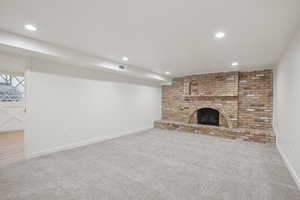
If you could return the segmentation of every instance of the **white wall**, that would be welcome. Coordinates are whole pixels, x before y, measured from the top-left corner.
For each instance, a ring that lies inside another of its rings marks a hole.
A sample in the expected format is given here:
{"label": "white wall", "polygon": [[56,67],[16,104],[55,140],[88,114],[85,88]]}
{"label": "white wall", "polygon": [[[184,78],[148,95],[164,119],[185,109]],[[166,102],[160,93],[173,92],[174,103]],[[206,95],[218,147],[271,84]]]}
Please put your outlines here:
{"label": "white wall", "polygon": [[140,130],[152,128],[154,120],[160,119],[161,115],[161,90],[159,86],[148,86],[123,80],[124,78],[111,76],[102,72],[89,71],[53,63],[33,59],[31,68],[26,71],[26,105],[27,115],[25,131],[25,152],[28,157],[33,157],[49,153],[99,141],[120,136],[126,134],[133,133]]}
{"label": "white wall", "polygon": [[0,72],[18,74],[23,74],[25,71],[26,66],[28,62],[28,59],[22,56],[17,56],[15,55],[2,52],[0,52]]}
{"label": "white wall", "polygon": [[291,43],[285,54],[282,58],[276,70],[275,100],[274,127],[274,131],[276,131],[277,141],[277,145],[283,157],[289,168],[291,173],[295,179],[300,189],[300,119],[300,48],[300,33],[299,31],[294,39]]}

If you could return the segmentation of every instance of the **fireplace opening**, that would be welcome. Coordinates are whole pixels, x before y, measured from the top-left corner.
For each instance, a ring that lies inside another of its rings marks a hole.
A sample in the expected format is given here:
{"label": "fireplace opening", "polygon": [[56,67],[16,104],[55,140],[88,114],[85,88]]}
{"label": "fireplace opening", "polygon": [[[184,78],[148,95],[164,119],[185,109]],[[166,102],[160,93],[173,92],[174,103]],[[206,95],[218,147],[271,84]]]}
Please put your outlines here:
{"label": "fireplace opening", "polygon": [[197,120],[198,124],[211,125],[215,126],[219,126],[219,111],[216,110],[211,108],[202,108],[197,111]]}

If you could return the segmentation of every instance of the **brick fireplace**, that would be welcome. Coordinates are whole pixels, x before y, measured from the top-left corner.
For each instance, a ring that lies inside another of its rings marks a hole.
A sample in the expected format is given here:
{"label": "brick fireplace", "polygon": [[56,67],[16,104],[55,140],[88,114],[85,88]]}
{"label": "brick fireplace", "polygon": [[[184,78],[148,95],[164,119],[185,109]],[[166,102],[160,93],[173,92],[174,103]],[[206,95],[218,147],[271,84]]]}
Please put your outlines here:
{"label": "brick fireplace", "polygon": [[273,95],[272,70],[266,70],[262,71],[242,72],[213,73],[209,74],[195,75],[177,78],[174,79],[171,86],[162,86],[162,119],[154,123],[156,127],[186,131],[196,133],[200,133],[220,136],[233,139],[241,139],[249,141],[264,142],[274,142],[275,138],[272,133],[272,101]]}

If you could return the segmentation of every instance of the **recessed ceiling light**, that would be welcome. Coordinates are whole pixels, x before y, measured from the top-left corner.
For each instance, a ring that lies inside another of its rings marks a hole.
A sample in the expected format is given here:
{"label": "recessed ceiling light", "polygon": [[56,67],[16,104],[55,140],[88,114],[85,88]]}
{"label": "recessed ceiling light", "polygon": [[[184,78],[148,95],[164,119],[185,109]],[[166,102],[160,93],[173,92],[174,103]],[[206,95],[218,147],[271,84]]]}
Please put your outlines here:
{"label": "recessed ceiling light", "polygon": [[215,37],[216,39],[220,39],[225,37],[225,33],[223,32],[217,32],[216,34],[215,32]]}
{"label": "recessed ceiling light", "polygon": [[234,62],[230,65],[234,66],[238,66],[240,64],[238,62]]}
{"label": "recessed ceiling light", "polygon": [[170,75],[170,72],[168,71],[166,71],[165,74]]}
{"label": "recessed ceiling light", "polygon": [[25,28],[26,29],[33,32],[37,30],[37,29],[34,25],[30,24],[27,24],[24,26]]}
{"label": "recessed ceiling light", "polygon": [[125,56],[121,59],[124,61],[128,61],[128,57]]}

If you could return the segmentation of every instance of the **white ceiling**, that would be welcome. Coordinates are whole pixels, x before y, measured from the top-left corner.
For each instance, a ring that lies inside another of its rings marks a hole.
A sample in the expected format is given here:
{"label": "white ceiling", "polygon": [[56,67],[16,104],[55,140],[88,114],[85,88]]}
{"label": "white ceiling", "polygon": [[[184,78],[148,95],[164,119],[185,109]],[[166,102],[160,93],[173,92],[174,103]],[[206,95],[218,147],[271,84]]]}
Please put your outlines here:
{"label": "white ceiling", "polygon": [[[240,70],[252,68],[256,69],[269,67],[275,65],[290,40],[300,24],[300,0],[106,0],[87,0],[83,1],[65,0],[0,0],[0,28],[15,33],[61,45],[118,62],[122,62],[121,58],[125,56],[129,57],[128,64],[144,68],[159,73],[170,71],[173,77],[188,74],[233,70],[229,67],[231,62],[238,61]],[[214,33],[220,30],[226,32],[226,38],[219,40],[214,40]],[[24,30],[24,24],[35,24],[38,29],[37,33]]]}

